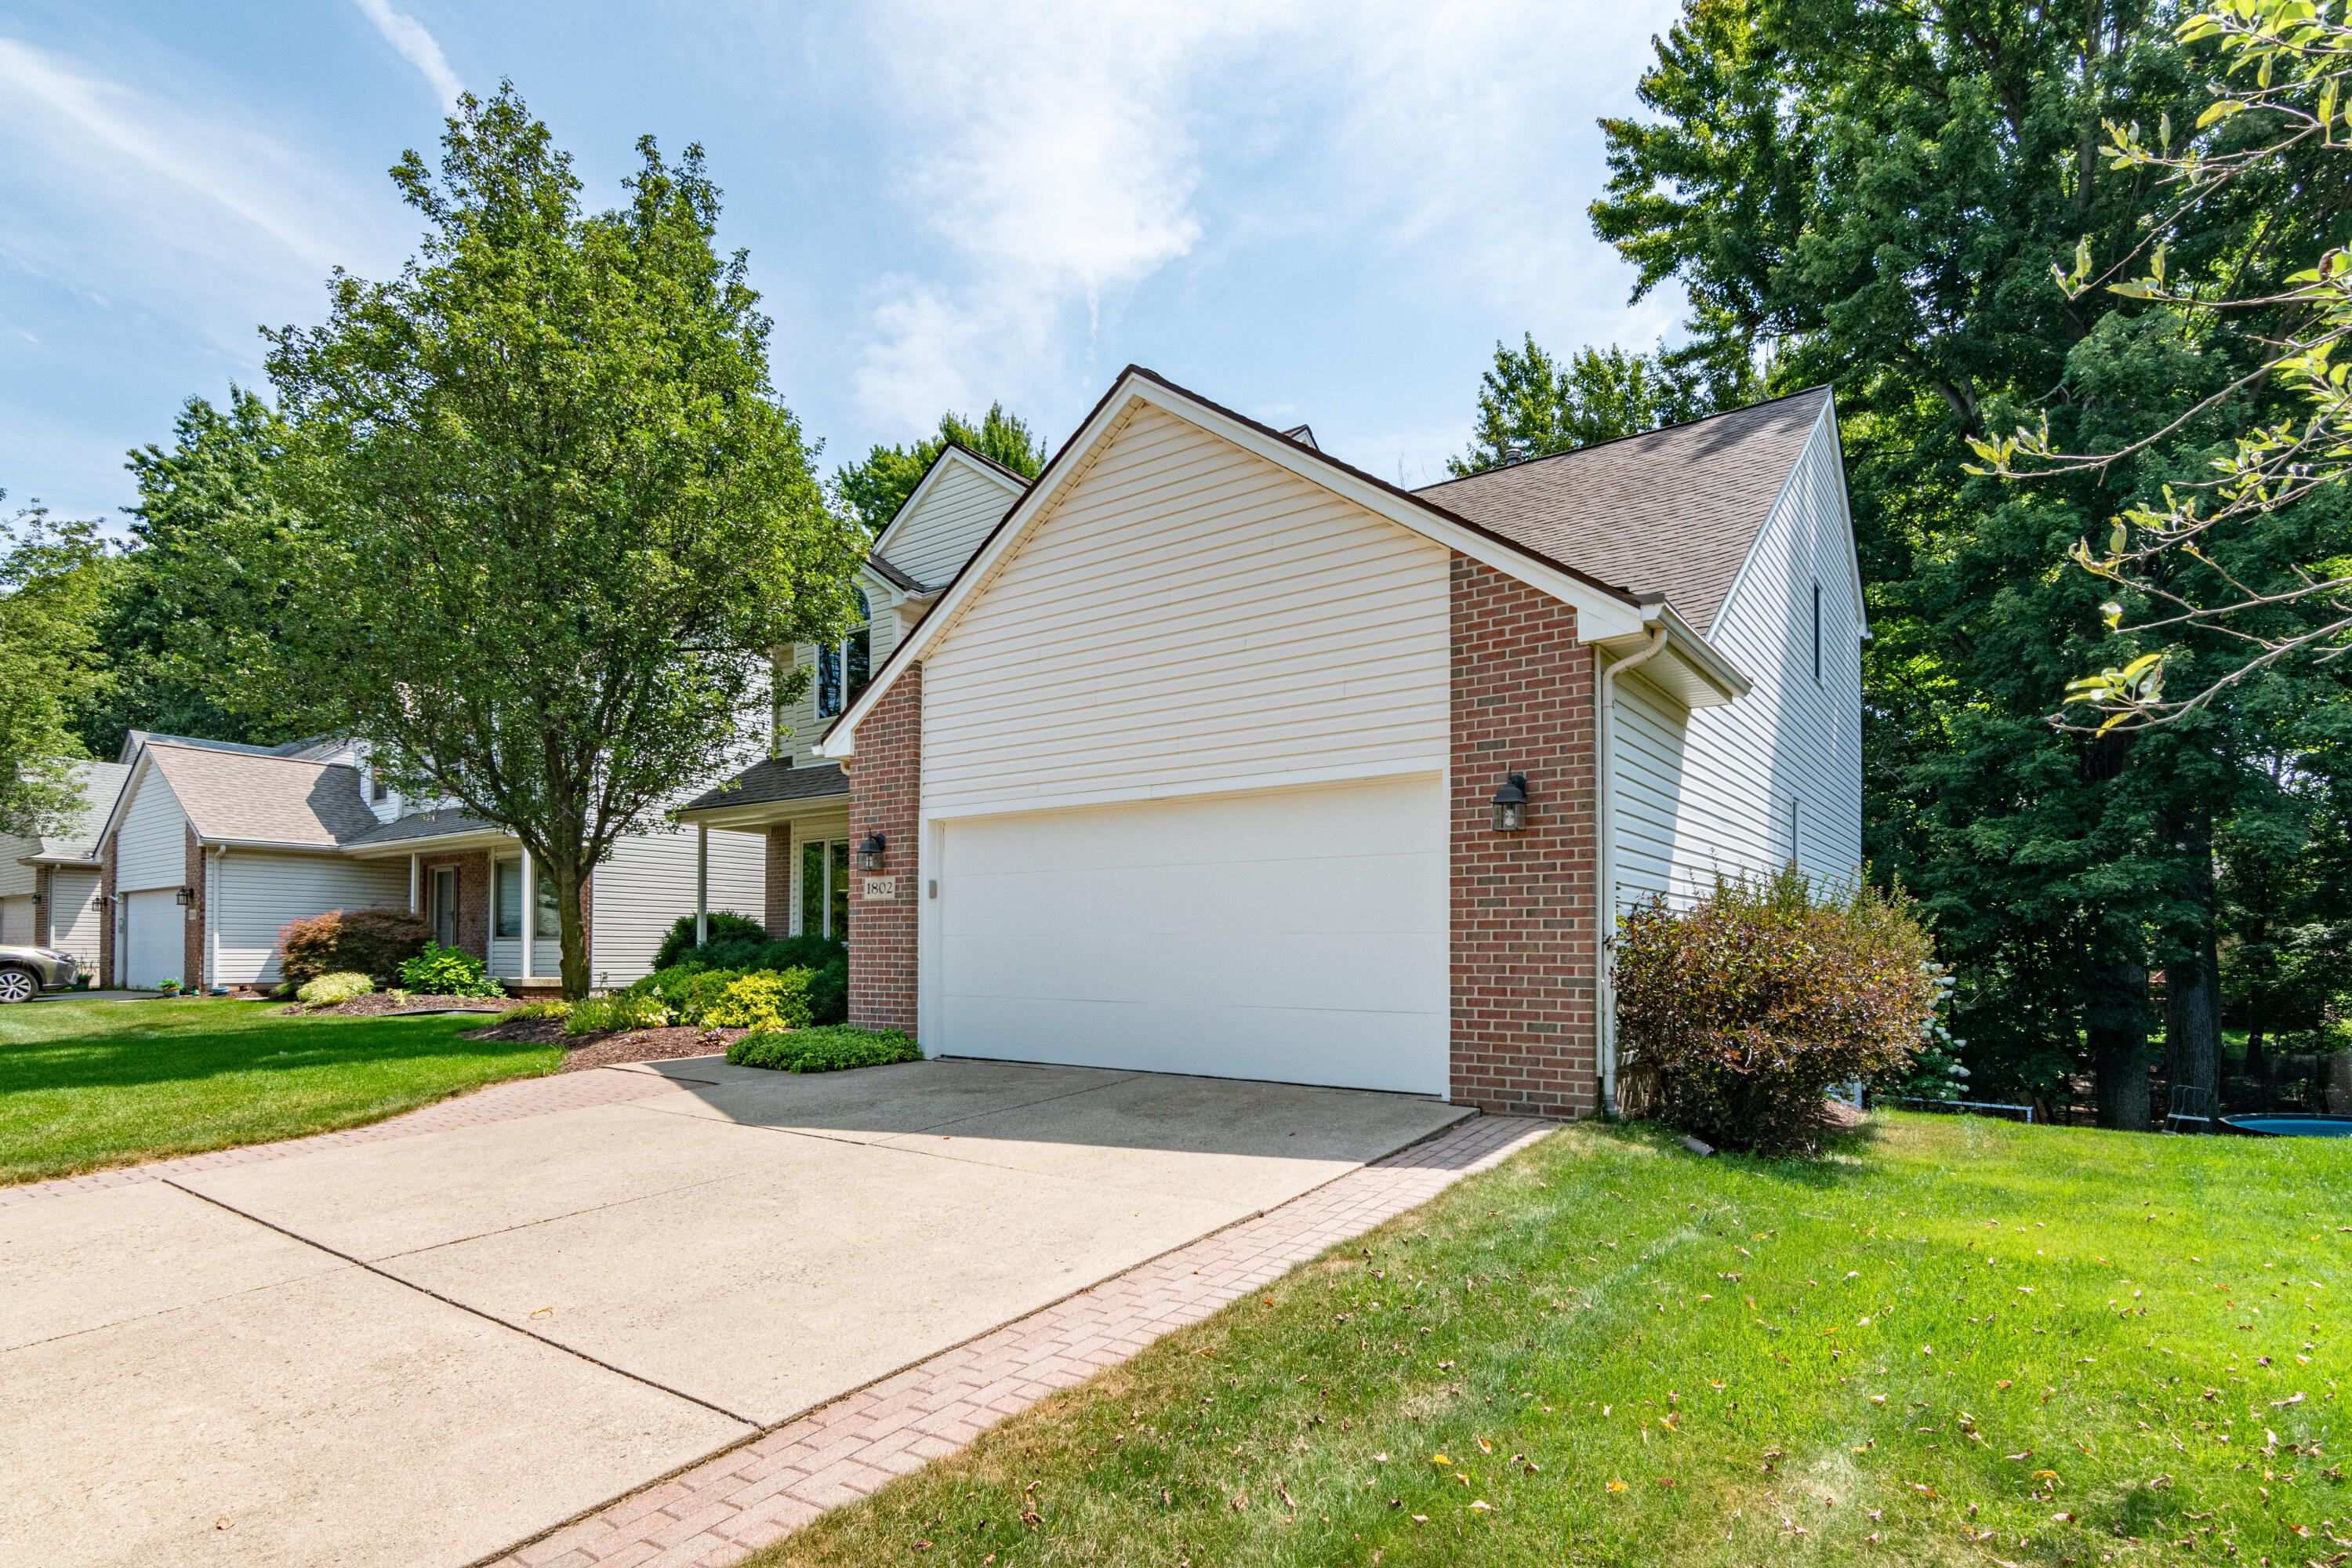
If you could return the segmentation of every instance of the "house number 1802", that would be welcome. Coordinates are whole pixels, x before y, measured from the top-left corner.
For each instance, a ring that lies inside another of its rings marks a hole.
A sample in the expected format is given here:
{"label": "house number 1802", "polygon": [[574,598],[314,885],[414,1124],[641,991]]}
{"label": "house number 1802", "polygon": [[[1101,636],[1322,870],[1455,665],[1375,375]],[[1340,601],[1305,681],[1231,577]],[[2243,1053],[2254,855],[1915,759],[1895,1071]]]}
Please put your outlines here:
{"label": "house number 1802", "polygon": [[863,878],[862,898],[866,900],[887,900],[896,899],[897,879],[895,876],[882,876]]}

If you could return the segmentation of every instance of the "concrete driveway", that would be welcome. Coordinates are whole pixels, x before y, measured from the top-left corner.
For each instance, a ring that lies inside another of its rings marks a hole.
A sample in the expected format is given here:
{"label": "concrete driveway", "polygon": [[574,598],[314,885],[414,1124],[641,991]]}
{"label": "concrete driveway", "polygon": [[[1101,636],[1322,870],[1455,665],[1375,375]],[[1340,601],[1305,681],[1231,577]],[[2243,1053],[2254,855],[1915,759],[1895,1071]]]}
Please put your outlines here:
{"label": "concrete driveway", "polygon": [[810,1408],[1424,1138],[1465,1113],[1413,1097],[1085,1069],[944,1060],[810,1078],[737,1068],[706,1058],[638,1068],[645,1097],[313,1152],[0,1209],[0,1561],[57,1564],[465,1564]]}

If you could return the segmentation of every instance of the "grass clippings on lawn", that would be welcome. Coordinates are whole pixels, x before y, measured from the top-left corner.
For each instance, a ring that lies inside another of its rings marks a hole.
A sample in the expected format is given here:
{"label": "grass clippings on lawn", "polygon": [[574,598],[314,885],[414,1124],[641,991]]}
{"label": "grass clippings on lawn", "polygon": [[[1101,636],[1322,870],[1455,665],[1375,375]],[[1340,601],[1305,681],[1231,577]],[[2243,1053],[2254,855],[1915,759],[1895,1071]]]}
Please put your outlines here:
{"label": "grass clippings on lawn", "polygon": [[33,1003],[0,1008],[0,1184],[35,1181],[226,1147],[291,1138],[370,1123],[502,1079],[546,1074],[557,1066],[558,1051],[529,1044],[467,1041],[462,1033],[477,1020],[466,1014],[373,1018],[285,1017],[272,1003],[188,999]]}
{"label": "grass clippings on lawn", "polygon": [[2330,1141],[2166,1138],[1900,1115],[1875,1123],[1819,1163],[1692,1157],[1657,1129],[1577,1126],[1072,1390],[1051,1397],[956,1453],[821,1519],[751,1560],[757,1564],[2063,1564],[2331,1562],[2352,1544],[2352,1508],[2334,1432],[2348,1358],[2337,1298],[2352,1285],[2352,1146]]}

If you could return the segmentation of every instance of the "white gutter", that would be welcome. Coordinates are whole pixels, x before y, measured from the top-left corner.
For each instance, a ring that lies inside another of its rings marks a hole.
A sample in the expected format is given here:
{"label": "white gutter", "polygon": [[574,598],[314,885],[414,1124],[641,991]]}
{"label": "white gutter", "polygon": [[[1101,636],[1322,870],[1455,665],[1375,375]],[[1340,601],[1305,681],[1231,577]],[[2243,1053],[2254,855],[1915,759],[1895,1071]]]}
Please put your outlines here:
{"label": "white gutter", "polygon": [[1602,668],[1597,684],[1597,819],[1599,826],[1599,886],[1596,898],[1596,1022],[1602,1081],[1602,1109],[1612,1117],[1618,1113],[1617,1068],[1613,986],[1610,969],[1616,921],[1612,796],[1614,778],[1613,730],[1614,687],[1617,677],[1651,660],[1665,648],[1671,632],[1663,620],[1653,625],[1645,646]]}
{"label": "white gutter", "polygon": [[208,859],[208,879],[204,893],[205,947],[203,960],[206,972],[201,978],[199,994],[208,994],[220,984],[220,952],[219,930],[222,915],[221,903],[225,869],[224,860],[229,849],[226,844],[215,844]]}

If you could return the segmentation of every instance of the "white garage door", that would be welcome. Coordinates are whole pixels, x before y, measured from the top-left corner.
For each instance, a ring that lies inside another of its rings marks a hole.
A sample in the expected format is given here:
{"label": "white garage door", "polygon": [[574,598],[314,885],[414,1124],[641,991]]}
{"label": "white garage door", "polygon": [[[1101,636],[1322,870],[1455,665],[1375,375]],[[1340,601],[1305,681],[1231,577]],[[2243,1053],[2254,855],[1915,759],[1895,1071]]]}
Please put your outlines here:
{"label": "white garage door", "polygon": [[33,945],[36,907],[31,893],[0,897],[0,945]]}
{"label": "white garage door", "polygon": [[178,904],[175,889],[131,892],[124,896],[127,930],[126,956],[127,984],[135,989],[152,989],[165,978],[190,979],[184,973],[186,917],[184,907]]}
{"label": "white garage door", "polygon": [[1448,1087],[1447,833],[1437,779],[1424,778],[950,821],[940,854],[935,1004],[926,1016],[927,1046],[938,1053],[1444,1094]]}

